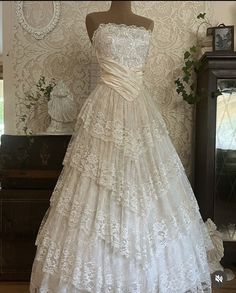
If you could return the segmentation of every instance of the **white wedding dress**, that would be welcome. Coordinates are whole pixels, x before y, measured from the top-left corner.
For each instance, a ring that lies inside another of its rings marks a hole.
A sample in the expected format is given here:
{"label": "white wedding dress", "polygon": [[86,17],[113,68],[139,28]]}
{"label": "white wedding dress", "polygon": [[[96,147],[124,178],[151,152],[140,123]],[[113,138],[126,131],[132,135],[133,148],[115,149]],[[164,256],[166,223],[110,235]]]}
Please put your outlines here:
{"label": "white wedding dress", "polygon": [[64,166],[50,200],[50,206],[41,224],[36,241],[37,250],[32,269],[30,288],[30,292],[51,293],[189,293],[211,292],[211,282],[207,256],[207,251],[213,248],[212,243],[200,214],[198,205],[180,160],[169,138],[167,129],[153,99],[149,94],[143,82],[143,71],[150,45],[151,32],[142,27],[110,23],[100,25],[93,35],[93,44],[101,70],[99,82],[84,104],[78,116],[75,129],[63,162]]}

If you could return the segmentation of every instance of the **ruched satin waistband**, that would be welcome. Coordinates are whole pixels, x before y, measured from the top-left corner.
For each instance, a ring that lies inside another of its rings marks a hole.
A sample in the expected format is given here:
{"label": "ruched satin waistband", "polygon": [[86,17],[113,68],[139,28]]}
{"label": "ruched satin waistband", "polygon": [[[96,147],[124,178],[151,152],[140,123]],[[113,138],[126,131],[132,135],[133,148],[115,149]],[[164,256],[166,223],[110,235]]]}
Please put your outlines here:
{"label": "ruched satin waistband", "polygon": [[143,82],[143,74],[142,70],[135,70],[123,67],[113,60],[99,57],[99,64],[101,68],[101,75],[100,77],[101,81],[113,88],[116,91],[125,99],[128,101],[132,101],[138,96],[142,86]]}

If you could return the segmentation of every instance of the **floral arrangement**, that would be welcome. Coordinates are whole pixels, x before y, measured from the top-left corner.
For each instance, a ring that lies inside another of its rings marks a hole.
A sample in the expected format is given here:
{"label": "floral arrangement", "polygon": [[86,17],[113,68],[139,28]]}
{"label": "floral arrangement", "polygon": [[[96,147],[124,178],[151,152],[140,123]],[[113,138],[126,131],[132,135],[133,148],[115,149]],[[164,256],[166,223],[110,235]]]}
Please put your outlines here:
{"label": "floral arrangement", "polygon": [[[44,103],[50,101],[50,95],[53,89],[56,85],[55,79],[51,78],[50,80],[46,80],[46,76],[41,75],[37,83],[35,84],[31,90],[25,93],[27,100],[26,108],[30,110],[30,109],[34,108],[39,101],[43,102]],[[28,128],[26,124],[27,118],[27,114],[22,114],[19,120],[25,123],[25,125],[23,129],[26,134],[30,134]]]}

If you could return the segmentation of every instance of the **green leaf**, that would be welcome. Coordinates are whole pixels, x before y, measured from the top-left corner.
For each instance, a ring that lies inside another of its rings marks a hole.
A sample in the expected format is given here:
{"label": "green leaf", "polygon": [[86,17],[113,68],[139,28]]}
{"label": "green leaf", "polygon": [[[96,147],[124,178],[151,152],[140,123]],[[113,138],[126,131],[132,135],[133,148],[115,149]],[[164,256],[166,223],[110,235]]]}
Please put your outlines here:
{"label": "green leaf", "polygon": [[186,74],[190,73],[188,71],[188,69],[185,65],[183,68],[182,66],[182,71]]}
{"label": "green leaf", "polygon": [[186,73],[184,77],[186,76],[189,77],[191,76],[191,71],[186,71]]}
{"label": "green leaf", "polygon": [[188,59],[190,55],[191,55],[189,51],[186,51],[184,54],[184,59]]}
{"label": "green leaf", "polygon": [[192,53],[196,53],[197,52],[197,48],[194,44],[190,49],[191,54]]}
{"label": "green leaf", "polygon": [[200,13],[197,17],[197,19],[205,19],[205,17],[206,13]]}
{"label": "green leaf", "polygon": [[194,63],[194,61],[188,60],[189,61],[185,61],[187,62],[185,63],[187,68],[190,69]]}
{"label": "green leaf", "polygon": [[175,80],[175,82],[178,86],[180,83],[180,79],[179,78]]}
{"label": "green leaf", "polygon": [[189,75],[187,75],[183,78],[183,82],[184,80],[187,84],[188,83],[190,78]]}

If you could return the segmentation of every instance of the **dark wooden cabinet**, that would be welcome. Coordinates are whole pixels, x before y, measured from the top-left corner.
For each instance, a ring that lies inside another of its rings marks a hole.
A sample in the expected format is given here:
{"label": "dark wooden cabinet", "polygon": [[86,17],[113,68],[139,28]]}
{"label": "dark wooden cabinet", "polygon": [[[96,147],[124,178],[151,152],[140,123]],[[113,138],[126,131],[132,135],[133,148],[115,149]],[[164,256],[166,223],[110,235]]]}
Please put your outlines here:
{"label": "dark wooden cabinet", "polygon": [[39,225],[49,204],[49,199],[51,194],[51,190],[16,190],[12,189],[10,190],[1,190],[0,195],[1,220],[0,241],[1,270],[0,277],[1,280],[29,280],[30,271],[36,250],[34,243],[37,233]]}
{"label": "dark wooden cabinet", "polygon": [[224,242],[225,254],[222,264],[236,264],[236,52],[226,53],[214,52],[210,52],[203,55],[201,59],[202,66],[198,76],[198,92],[202,98],[196,107],[196,121],[195,176],[194,191],[199,204],[201,214],[204,220],[211,218],[222,233]]}
{"label": "dark wooden cabinet", "polygon": [[62,162],[71,136],[23,136],[3,135],[1,138],[0,156],[1,160],[1,179],[0,202],[0,280],[8,280],[29,281],[32,265],[36,250],[35,241],[40,224],[49,204],[50,197],[62,168]]}

